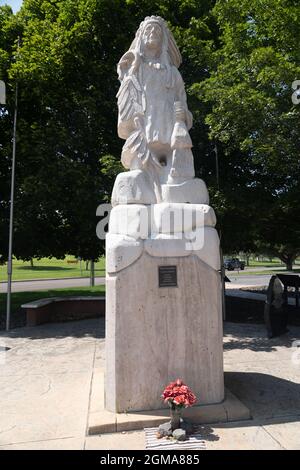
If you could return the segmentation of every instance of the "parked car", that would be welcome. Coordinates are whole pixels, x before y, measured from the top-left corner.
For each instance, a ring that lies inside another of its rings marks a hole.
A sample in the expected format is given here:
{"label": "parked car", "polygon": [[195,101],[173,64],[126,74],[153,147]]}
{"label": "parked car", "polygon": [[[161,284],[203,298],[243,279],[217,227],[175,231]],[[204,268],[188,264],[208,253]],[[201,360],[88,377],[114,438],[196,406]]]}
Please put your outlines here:
{"label": "parked car", "polygon": [[245,266],[245,263],[237,258],[233,258],[229,259],[225,259],[224,262],[224,266],[226,270],[232,271],[236,269],[239,270],[244,270]]}

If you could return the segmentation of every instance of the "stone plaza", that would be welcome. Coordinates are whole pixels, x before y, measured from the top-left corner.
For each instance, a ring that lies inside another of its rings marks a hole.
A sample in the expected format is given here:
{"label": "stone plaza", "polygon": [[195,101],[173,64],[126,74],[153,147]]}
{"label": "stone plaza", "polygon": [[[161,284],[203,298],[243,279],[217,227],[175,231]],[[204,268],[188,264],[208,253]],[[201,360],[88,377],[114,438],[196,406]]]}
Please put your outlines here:
{"label": "stone plaza", "polygon": [[[117,432],[88,436],[88,423],[94,414],[91,386],[93,378],[102,379],[105,368],[105,346],[104,319],[97,320],[93,319],[67,323],[50,324],[29,328],[19,328],[8,333],[0,332],[1,363],[0,432],[0,449],[96,449],[100,450],[121,449],[145,449],[145,434],[143,430]],[[224,323],[224,357],[225,385],[250,411],[251,419],[240,421],[203,425],[203,433],[208,449],[296,449],[300,450],[300,381],[299,364],[295,364],[292,359],[295,350],[292,346],[295,339],[299,338],[300,328],[292,327],[288,335],[268,340],[264,325]],[[104,406],[104,396],[99,398],[98,408]]]}

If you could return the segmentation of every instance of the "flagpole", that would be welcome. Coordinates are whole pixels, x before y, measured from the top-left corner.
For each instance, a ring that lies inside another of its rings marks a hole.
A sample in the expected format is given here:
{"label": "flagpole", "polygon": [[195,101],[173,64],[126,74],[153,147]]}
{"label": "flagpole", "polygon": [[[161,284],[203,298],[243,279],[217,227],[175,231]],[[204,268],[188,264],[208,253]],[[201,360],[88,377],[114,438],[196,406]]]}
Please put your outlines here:
{"label": "flagpole", "polygon": [[12,161],[11,184],[10,210],[9,231],[9,244],[8,257],[7,272],[8,276],[7,289],[7,300],[6,323],[6,331],[10,330],[11,303],[11,296],[12,274],[12,256],[13,234],[13,226],[14,204],[14,197],[15,177],[16,155],[16,141],[17,121],[18,99],[18,82],[16,82],[15,95],[14,122],[13,120],[13,140]]}

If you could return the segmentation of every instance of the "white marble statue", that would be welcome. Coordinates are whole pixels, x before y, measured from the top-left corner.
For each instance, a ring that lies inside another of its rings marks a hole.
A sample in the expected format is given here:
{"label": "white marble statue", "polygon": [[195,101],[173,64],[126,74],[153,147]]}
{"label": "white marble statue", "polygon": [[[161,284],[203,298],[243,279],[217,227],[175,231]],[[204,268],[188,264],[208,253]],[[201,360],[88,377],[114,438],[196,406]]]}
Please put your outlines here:
{"label": "white marble statue", "polygon": [[[215,269],[219,267],[218,235],[214,228],[216,222],[213,209],[209,205],[209,198],[205,182],[195,177],[191,138],[188,132],[192,125],[192,115],[188,108],[184,84],[178,69],[181,63],[181,56],[173,36],[164,20],[157,16],[146,17],[140,25],[128,50],[120,59],[117,70],[121,85],[117,94],[119,115],[118,120],[118,135],[126,141],[122,149],[121,161],[128,171],[122,172],[117,176],[113,190],[109,233],[107,237],[107,269],[117,271],[122,269],[137,258],[144,250],[150,254],[180,253],[185,256],[191,255],[191,251]],[[197,235],[197,243],[191,244]],[[167,236],[172,240],[166,243]],[[175,223],[170,223],[173,216]]]}
{"label": "white marble statue", "polygon": [[[193,155],[191,150],[192,144],[188,130],[192,125],[192,115],[188,109],[184,84],[178,69],[181,63],[181,56],[172,34],[162,18],[156,16],[146,17],[141,24],[129,49],[122,57],[118,65],[118,73],[121,85],[117,95],[119,112],[118,125],[118,133],[120,137],[126,140],[122,153],[121,159],[124,167],[132,171],[139,170],[147,173],[142,184],[148,183],[148,192],[153,190],[155,195],[144,201],[150,203],[164,201],[161,184],[179,184],[192,179],[194,175]],[[126,177],[123,176],[121,188],[126,187]],[[207,202],[205,201],[183,201],[176,202]]]}
{"label": "white marble statue", "polygon": [[188,109],[183,80],[178,70],[181,62],[181,56],[171,32],[162,18],[152,15],[142,22],[129,49],[122,57],[118,65],[118,72],[121,85],[117,95],[119,112],[118,135],[125,140],[121,157],[122,162],[127,171],[119,173],[114,184],[108,232],[106,236],[106,377],[105,408],[113,413],[156,409],[162,407],[161,396],[163,385],[180,376],[200,397],[200,404],[219,403],[224,399],[221,298],[219,239],[215,226],[216,218],[210,205],[206,185],[201,179],[195,178],[191,139],[189,133],[192,123],[192,115]]}

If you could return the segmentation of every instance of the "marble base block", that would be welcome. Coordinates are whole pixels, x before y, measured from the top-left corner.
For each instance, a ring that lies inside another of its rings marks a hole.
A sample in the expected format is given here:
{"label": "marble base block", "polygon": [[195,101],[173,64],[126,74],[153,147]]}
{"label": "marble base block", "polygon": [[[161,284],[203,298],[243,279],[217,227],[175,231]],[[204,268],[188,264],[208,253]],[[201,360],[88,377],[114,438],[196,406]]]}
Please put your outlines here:
{"label": "marble base block", "polygon": [[180,203],[203,204],[209,204],[209,197],[206,185],[204,181],[198,178],[193,178],[182,183],[174,184],[162,184],[162,202]]}
{"label": "marble base block", "polygon": [[[153,410],[162,408],[161,394],[165,386],[171,381],[180,378],[191,388],[198,398],[198,404],[207,404],[220,403],[224,398],[221,301],[221,289],[220,274],[194,255],[183,257],[152,257],[145,251],[134,263],[118,272],[106,274],[106,379],[105,406],[107,410],[114,412]],[[177,287],[159,287],[159,266],[177,266]]]}

